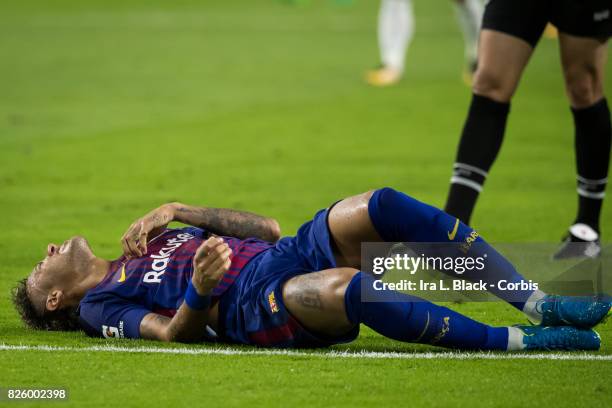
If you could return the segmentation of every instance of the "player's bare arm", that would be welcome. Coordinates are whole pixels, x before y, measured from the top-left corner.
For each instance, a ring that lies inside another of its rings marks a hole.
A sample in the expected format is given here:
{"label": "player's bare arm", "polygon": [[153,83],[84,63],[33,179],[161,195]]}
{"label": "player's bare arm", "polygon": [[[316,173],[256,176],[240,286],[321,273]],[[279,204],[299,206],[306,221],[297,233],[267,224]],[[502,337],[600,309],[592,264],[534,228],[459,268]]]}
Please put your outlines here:
{"label": "player's bare arm", "polygon": [[[173,318],[154,313],[146,315],[139,326],[142,338],[172,342],[193,342],[202,340],[204,336],[204,327],[208,324],[214,325],[216,317],[212,309],[197,310],[189,306],[185,300],[182,304]],[[225,242],[220,237],[211,237],[199,247],[194,257],[194,273],[192,279],[192,284],[199,296],[204,297],[209,295],[229,268],[231,263],[231,250]]]}
{"label": "player's bare arm", "polygon": [[280,237],[280,226],[275,219],[248,212],[221,208],[201,207],[192,206],[176,202],[163,205],[153,210],[141,218],[132,223],[121,239],[124,254],[129,258],[142,256],[147,250],[148,238],[158,235],[170,222],[175,221],[201,228],[218,235],[231,236],[243,239],[252,237],[275,243]]}
{"label": "player's bare arm", "polygon": [[175,210],[175,220],[186,224],[205,229],[219,235],[231,236],[242,239],[253,237],[272,242],[277,241],[280,237],[281,233],[279,224],[275,219],[259,215],[249,212],[221,208],[199,207],[191,206],[179,203],[175,203],[173,206]]}

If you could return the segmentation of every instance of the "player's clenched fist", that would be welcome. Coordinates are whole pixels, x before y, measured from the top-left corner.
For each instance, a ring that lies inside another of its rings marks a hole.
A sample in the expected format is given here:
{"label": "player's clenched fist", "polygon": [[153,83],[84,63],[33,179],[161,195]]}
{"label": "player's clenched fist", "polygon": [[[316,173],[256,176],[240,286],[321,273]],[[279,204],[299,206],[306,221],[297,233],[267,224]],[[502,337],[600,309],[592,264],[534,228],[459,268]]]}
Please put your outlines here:
{"label": "player's clenched fist", "polygon": [[193,285],[200,296],[208,295],[217,285],[223,276],[230,268],[232,251],[222,238],[218,237],[211,237],[202,243],[196,252],[194,259],[194,272],[192,278]]}

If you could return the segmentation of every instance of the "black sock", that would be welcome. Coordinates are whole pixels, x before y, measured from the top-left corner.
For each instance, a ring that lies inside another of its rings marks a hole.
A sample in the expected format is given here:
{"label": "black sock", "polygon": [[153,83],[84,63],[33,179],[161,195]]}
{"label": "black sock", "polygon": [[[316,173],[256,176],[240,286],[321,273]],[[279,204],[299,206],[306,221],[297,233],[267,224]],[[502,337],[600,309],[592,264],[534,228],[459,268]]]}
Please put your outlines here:
{"label": "black sock", "polygon": [[599,219],[606,186],[610,157],[612,130],[609,107],[605,98],[590,107],[581,109],[572,109],[575,126],[575,147],[579,204],[578,211],[575,223],[583,223],[588,225],[599,232]]}
{"label": "black sock", "polygon": [[467,119],[464,126],[453,170],[450,189],[445,208],[446,212],[458,218],[468,225],[472,212],[489,170],[497,155],[502,143],[510,107],[510,103],[501,103],[480,95],[473,95]]}

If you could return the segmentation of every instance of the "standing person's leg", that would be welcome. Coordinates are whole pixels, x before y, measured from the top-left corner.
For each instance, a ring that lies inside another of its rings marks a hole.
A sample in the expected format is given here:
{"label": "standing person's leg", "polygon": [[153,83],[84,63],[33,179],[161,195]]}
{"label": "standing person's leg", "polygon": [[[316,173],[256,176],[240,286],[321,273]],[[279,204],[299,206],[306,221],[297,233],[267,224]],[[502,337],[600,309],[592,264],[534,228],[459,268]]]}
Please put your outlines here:
{"label": "standing person's leg", "polygon": [[[473,75],[477,67],[477,61],[478,41],[484,9],[482,0],[454,0],[454,5],[459,24],[463,34],[465,48],[464,49],[464,55],[466,66],[466,74]],[[466,80],[470,78],[465,77]]]}
{"label": "standing person's leg", "polygon": [[406,55],[407,50],[411,42],[414,32],[414,19],[413,8],[411,0],[381,0],[380,9],[378,19],[378,41],[381,64],[380,68],[369,72],[367,78],[368,82],[372,85],[379,86],[391,85],[397,82],[403,74]]}
{"label": "standing person's leg", "polygon": [[522,74],[548,20],[547,11],[544,0],[490,0],[485,9],[478,53],[478,66],[474,79],[472,100],[462,133],[454,165],[450,189],[445,207],[445,211],[457,217],[465,223],[469,224],[474,207],[490,169],[498,154],[503,140],[511,99],[517,88]]}
{"label": "standing person's leg", "polygon": [[563,246],[555,255],[556,259],[576,256],[598,256],[600,251],[600,215],[606,187],[609,167],[612,132],[609,108],[605,97],[603,84],[607,57],[607,38],[599,38],[578,37],[561,32],[559,36],[561,59],[567,93],[570,102],[575,128],[575,151],[577,175],[578,209],[576,217]]}

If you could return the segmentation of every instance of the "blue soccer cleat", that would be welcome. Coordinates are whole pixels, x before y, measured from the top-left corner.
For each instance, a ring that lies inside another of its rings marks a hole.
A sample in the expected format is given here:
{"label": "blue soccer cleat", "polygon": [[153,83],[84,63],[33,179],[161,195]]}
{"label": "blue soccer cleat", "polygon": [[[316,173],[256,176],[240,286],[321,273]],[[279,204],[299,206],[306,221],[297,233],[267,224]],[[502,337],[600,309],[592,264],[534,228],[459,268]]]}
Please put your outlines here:
{"label": "blue soccer cleat", "polygon": [[599,334],[593,330],[589,329],[581,329],[569,326],[553,327],[531,326],[515,326],[523,332],[524,336],[523,338],[524,350],[565,350],[569,351],[582,350],[599,350],[601,342]]}
{"label": "blue soccer cleat", "polygon": [[593,296],[568,296],[548,295],[536,303],[536,311],[542,314],[542,319],[541,326],[564,326],[568,325],[586,328],[591,328],[602,322],[607,316],[611,310],[612,304],[609,297],[603,299]]}

